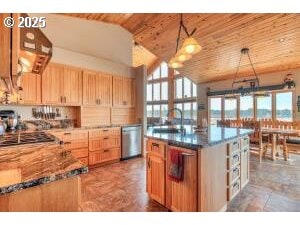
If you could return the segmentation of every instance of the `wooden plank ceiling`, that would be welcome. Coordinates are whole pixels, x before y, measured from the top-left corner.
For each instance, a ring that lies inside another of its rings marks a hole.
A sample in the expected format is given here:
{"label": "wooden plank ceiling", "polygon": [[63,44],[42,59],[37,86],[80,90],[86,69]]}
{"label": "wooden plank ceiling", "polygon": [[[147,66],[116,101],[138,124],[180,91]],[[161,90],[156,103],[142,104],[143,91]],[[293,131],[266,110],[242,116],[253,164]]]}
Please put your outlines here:
{"label": "wooden plank ceiling", "polygon": [[[189,31],[198,28],[192,37],[196,38],[202,47],[201,52],[196,55],[183,66],[179,71],[199,83],[203,83],[213,81],[226,79],[234,77],[240,56],[240,49],[247,46],[250,50],[250,54],[255,68],[259,74],[263,74],[278,71],[287,70],[300,67],[300,14],[183,14],[183,20]],[[167,61],[174,55],[176,44],[180,14],[67,14],[69,15],[89,19],[119,24],[132,33],[136,42],[143,46],[161,59]],[[241,63],[241,68],[238,77],[253,75],[250,65],[245,56]],[[186,36],[182,35],[181,43]]]}

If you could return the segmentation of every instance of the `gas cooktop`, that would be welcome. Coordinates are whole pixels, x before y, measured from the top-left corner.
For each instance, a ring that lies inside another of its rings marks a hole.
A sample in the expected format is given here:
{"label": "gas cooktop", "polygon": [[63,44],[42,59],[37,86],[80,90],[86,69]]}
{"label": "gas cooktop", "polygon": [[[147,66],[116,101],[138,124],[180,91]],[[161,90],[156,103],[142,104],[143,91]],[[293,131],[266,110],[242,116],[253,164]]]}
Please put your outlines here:
{"label": "gas cooktop", "polygon": [[17,133],[13,133],[7,134],[2,137],[0,137],[0,147],[3,147],[16,145],[29,144],[47,142],[52,142],[56,140],[54,136],[51,135],[44,132],[19,132]]}

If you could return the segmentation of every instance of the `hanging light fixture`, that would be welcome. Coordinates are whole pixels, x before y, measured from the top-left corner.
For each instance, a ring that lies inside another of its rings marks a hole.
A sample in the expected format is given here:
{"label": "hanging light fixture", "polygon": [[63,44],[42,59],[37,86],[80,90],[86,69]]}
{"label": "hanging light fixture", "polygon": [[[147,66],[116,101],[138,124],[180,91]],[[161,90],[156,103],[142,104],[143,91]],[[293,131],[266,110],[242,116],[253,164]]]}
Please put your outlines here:
{"label": "hanging light fixture", "polygon": [[[241,54],[239,62],[236,73],[234,79],[232,83],[232,90],[230,94],[225,95],[225,98],[232,99],[237,97],[235,96],[234,98],[234,86],[237,84],[250,84],[251,91],[250,92],[252,93],[253,97],[265,97],[270,95],[271,94],[264,90],[261,90],[260,86],[260,82],[256,72],[253,65],[252,61],[249,54],[249,50],[248,48],[244,48],[242,49],[241,50]],[[254,74],[255,78],[250,79],[236,80],[237,78],[240,67],[241,62],[243,55],[247,55],[249,61]],[[242,86],[238,89],[242,90],[245,88]]]}
{"label": "hanging light fixture", "polygon": [[[200,44],[191,36],[196,32],[196,28],[191,32],[189,33],[186,27],[183,22],[182,15],[181,13],[180,18],[179,29],[177,39],[176,49],[175,54],[170,61],[169,60],[168,66],[174,69],[180,68],[183,67],[183,62],[184,62],[192,58],[192,55],[194,55],[200,52],[201,48]],[[178,50],[181,33],[182,28],[187,36],[187,37],[184,41],[182,46],[178,52]]]}

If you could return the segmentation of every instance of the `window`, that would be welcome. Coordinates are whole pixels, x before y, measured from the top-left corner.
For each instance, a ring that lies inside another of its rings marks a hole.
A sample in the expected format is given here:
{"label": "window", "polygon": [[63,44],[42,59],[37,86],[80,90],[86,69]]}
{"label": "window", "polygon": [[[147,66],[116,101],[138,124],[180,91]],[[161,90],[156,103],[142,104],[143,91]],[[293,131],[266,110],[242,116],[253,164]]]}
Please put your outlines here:
{"label": "window", "polygon": [[240,99],[240,118],[254,118],[254,105],[253,96],[241,96]]}
{"label": "window", "polygon": [[153,117],[153,112],[152,105],[147,105],[147,117]]}
{"label": "window", "polygon": [[152,87],[153,85],[151,84],[147,84],[147,101],[152,101],[152,91],[153,93]]}
{"label": "window", "polygon": [[272,96],[270,93],[270,96],[262,97],[257,97],[257,119],[271,119],[272,117]]}
{"label": "window", "polygon": [[161,85],[161,100],[168,100],[168,82],[166,81],[167,82],[162,82]]}
{"label": "window", "polygon": [[269,96],[256,97],[250,96],[241,96],[236,99],[225,99],[224,96],[216,97],[209,97],[209,104],[210,110],[209,112],[210,124],[217,124],[217,120],[226,119],[251,119],[255,118],[257,120],[265,119],[269,119],[283,121],[293,121],[293,91],[272,91]]}
{"label": "window", "polygon": [[176,79],[175,82],[175,93],[176,99],[181,99],[183,97],[182,94],[182,89],[183,91],[182,86],[183,84],[182,79],[182,78],[178,78],[180,79]]}
{"label": "window", "polygon": [[276,93],[276,118],[277,120],[286,121],[291,121],[293,120],[292,111],[292,92],[282,92],[280,93]]}
{"label": "window", "polygon": [[166,117],[168,110],[168,67],[166,63],[163,63],[150,75],[151,79],[148,78],[147,91],[147,117],[153,117],[157,118]]}
{"label": "window", "polygon": [[224,113],[225,119],[237,119],[237,99],[225,99],[224,110],[225,112]]}
{"label": "window", "polygon": [[175,79],[175,99],[179,99],[195,97],[194,98],[197,96],[197,88],[196,84],[191,81],[191,80],[186,77],[180,77]]}
{"label": "window", "polygon": [[209,112],[210,124],[212,125],[216,125],[218,120],[221,120],[222,118],[222,98],[220,97],[214,97],[209,99],[209,107],[210,111]]}

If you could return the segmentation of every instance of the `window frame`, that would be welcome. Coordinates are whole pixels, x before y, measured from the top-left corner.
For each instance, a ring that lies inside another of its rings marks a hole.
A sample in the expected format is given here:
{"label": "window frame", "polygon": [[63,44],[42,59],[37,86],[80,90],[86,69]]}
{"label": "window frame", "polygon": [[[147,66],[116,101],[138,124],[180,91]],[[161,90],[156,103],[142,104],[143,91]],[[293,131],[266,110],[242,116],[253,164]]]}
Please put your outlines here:
{"label": "window frame", "polygon": [[[292,94],[292,120],[291,122],[295,121],[295,110],[296,98],[296,94],[294,89],[290,90],[282,90],[270,91],[271,95],[271,110],[272,115],[270,119],[275,120],[277,120],[276,115],[276,94],[278,93],[291,92]],[[210,123],[211,119],[210,110],[211,112],[210,105],[210,99],[213,98],[221,98],[221,119],[224,120],[225,118],[225,99],[224,95],[220,95],[216,96],[208,96],[207,101],[208,109],[207,113],[208,117],[208,122]],[[253,119],[256,120],[257,120],[257,97],[253,97],[253,114],[254,112]],[[237,98],[237,118],[238,120],[241,119],[240,114],[240,95],[238,95]]]}

